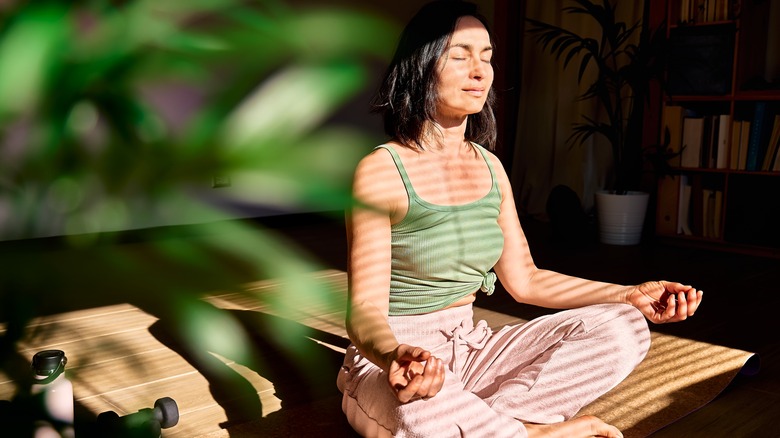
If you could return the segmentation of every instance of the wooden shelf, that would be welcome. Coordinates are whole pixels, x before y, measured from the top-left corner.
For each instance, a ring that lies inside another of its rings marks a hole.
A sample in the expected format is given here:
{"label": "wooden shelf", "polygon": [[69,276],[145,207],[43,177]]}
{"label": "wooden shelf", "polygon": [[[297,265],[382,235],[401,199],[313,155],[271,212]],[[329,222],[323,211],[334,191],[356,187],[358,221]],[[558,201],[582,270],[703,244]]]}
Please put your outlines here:
{"label": "wooden shelf", "polygon": [[733,97],[734,100],[743,101],[780,101],[780,89],[772,90],[738,91]]}
{"label": "wooden shelf", "polygon": [[[715,160],[699,160],[701,167],[683,167],[672,162],[667,174],[675,176],[676,184],[686,183],[686,189],[670,187],[669,178],[659,179],[656,209],[656,236],[663,241],[744,253],[773,256],[780,255],[780,203],[780,171],[746,170],[731,162],[739,154],[731,155],[731,148],[736,132],[734,121],[754,121],[758,101],[764,102],[767,116],[764,120],[771,132],[775,114],[780,114],[780,84],[766,82],[766,65],[777,65],[776,54],[767,54],[768,35],[777,35],[776,23],[770,23],[770,2],[727,0],[729,19],[713,19],[703,22],[684,22],[693,15],[683,10],[683,4],[692,4],[693,0],[657,0],[652,3],[656,15],[662,14],[670,25],[666,33],[671,52],[684,63],[688,52],[691,57],[709,62],[710,70],[697,70],[695,65],[687,71],[669,63],[678,83],[672,89],[684,91],[673,95],[660,95],[659,133],[656,138],[664,138],[665,129],[664,116],[666,107],[681,107],[685,109],[684,117],[727,120],[727,162],[719,168],[711,165]],[[693,234],[676,233],[678,216],[681,209],[688,211],[686,231]],[[717,7],[722,16],[723,0],[701,0],[705,7]],[[711,80],[712,88],[701,87],[700,80]],[[688,196],[692,199],[684,208],[679,199]],[[710,139],[725,134],[710,130]],[[687,83],[694,92],[685,93]],[[763,142],[769,143],[769,134],[765,134]],[[757,162],[760,170],[763,158],[758,157]],[[681,140],[678,144],[679,152],[685,141]],[[708,75],[718,69],[714,77]]]}
{"label": "wooden shelf", "polygon": [[670,29],[681,28],[709,27],[734,25],[736,22],[736,20],[715,20],[715,21],[696,23],[689,23],[679,24],[675,23],[670,25]]}
{"label": "wooden shelf", "polygon": [[667,97],[667,103],[684,102],[715,102],[720,101],[725,102],[729,102],[735,98],[735,96],[731,94],[724,95],[675,95]]}
{"label": "wooden shelf", "polygon": [[780,176],[780,172],[774,171],[751,171],[735,169],[719,168],[684,167],[672,167],[670,172],[678,174],[686,173],[719,174],[732,174],[755,176]]}

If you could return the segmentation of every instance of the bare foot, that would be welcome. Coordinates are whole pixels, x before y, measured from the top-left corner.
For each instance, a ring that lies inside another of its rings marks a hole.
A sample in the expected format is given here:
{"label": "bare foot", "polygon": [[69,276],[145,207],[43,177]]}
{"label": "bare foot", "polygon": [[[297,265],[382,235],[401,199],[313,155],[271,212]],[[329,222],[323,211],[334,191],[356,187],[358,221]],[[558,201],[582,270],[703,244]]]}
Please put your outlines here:
{"label": "bare foot", "polygon": [[622,433],[615,427],[604,422],[596,417],[587,415],[564,422],[553,424],[524,424],[528,433],[528,438],[569,438],[592,437],[623,438]]}

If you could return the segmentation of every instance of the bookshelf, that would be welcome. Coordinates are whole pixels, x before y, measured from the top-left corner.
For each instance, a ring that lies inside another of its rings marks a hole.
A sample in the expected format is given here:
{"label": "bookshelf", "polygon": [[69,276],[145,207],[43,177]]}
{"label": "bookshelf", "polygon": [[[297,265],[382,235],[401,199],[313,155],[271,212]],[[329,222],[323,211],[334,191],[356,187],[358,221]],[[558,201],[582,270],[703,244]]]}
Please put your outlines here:
{"label": "bookshelf", "polygon": [[669,139],[667,150],[680,153],[670,160],[671,170],[657,180],[655,235],[664,240],[757,254],[780,255],[780,105],[780,0],[659,0],[654,2],[655,11],[663,10],[667,24],[668,61],[666,73],[667,92],[662,93],[658,139]]}

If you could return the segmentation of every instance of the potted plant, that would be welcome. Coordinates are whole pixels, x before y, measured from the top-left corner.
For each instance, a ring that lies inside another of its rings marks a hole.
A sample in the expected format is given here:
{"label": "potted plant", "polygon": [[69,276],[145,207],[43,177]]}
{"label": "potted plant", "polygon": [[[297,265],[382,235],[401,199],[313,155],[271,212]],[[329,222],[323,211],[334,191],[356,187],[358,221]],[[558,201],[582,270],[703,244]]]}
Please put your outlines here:
{"label": "potted plant", "polygon": [[[562,27],[527,18],[529,25],[527,32],[535,36],[537,41],[558,60],[563,60],[564,69],[575,59],[579,59],[578,81],[582,82],[588,69],[595,69],[592,81],[579,98],[584,100],[595,99],[604,115],[602,119],[583,114],[582,121],[574,123],[568,141],[573,144],[581,144],[592,136],[603,136],[611,147],[613,162],[612,185],[596,195],[596,203],[602,242],[619,244],[634,244],[639,242],[649,194],[640,192],[643,158],[642,133],[644,110],[652,81],[662,81],[664,67],[665,25],[651,31],[648,24],[648,1],[644,2],[643,19],[631,25],[617,19],[611,0],[572,0],[572,5],[564,8],[564,12],[581,16],[594,21],[600,34],[597,38],[578,34]],[[603,211],[606,202],[628,202],[628,212]],[[609,218],[618,219],[618,224],[606,223]],[[629,232],[628,236],[619,235],[621,231]],[[631,220],[638,221],[638,227]]]}

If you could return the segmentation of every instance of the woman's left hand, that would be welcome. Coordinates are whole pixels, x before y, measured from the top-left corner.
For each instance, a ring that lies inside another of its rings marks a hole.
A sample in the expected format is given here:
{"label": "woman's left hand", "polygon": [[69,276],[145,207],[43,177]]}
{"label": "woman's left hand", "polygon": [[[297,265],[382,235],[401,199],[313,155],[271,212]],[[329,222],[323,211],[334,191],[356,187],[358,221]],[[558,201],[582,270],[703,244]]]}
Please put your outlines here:
{"label": "woman's left hand", "polygon": [[664,281],[651,281],[634,286],[634,290],[628,293],[628,301],[642,312],[647,319],[655,323],[665,323],[682,321],[694,315],[700,304],[703,296],[703,292],[680,283]]}

